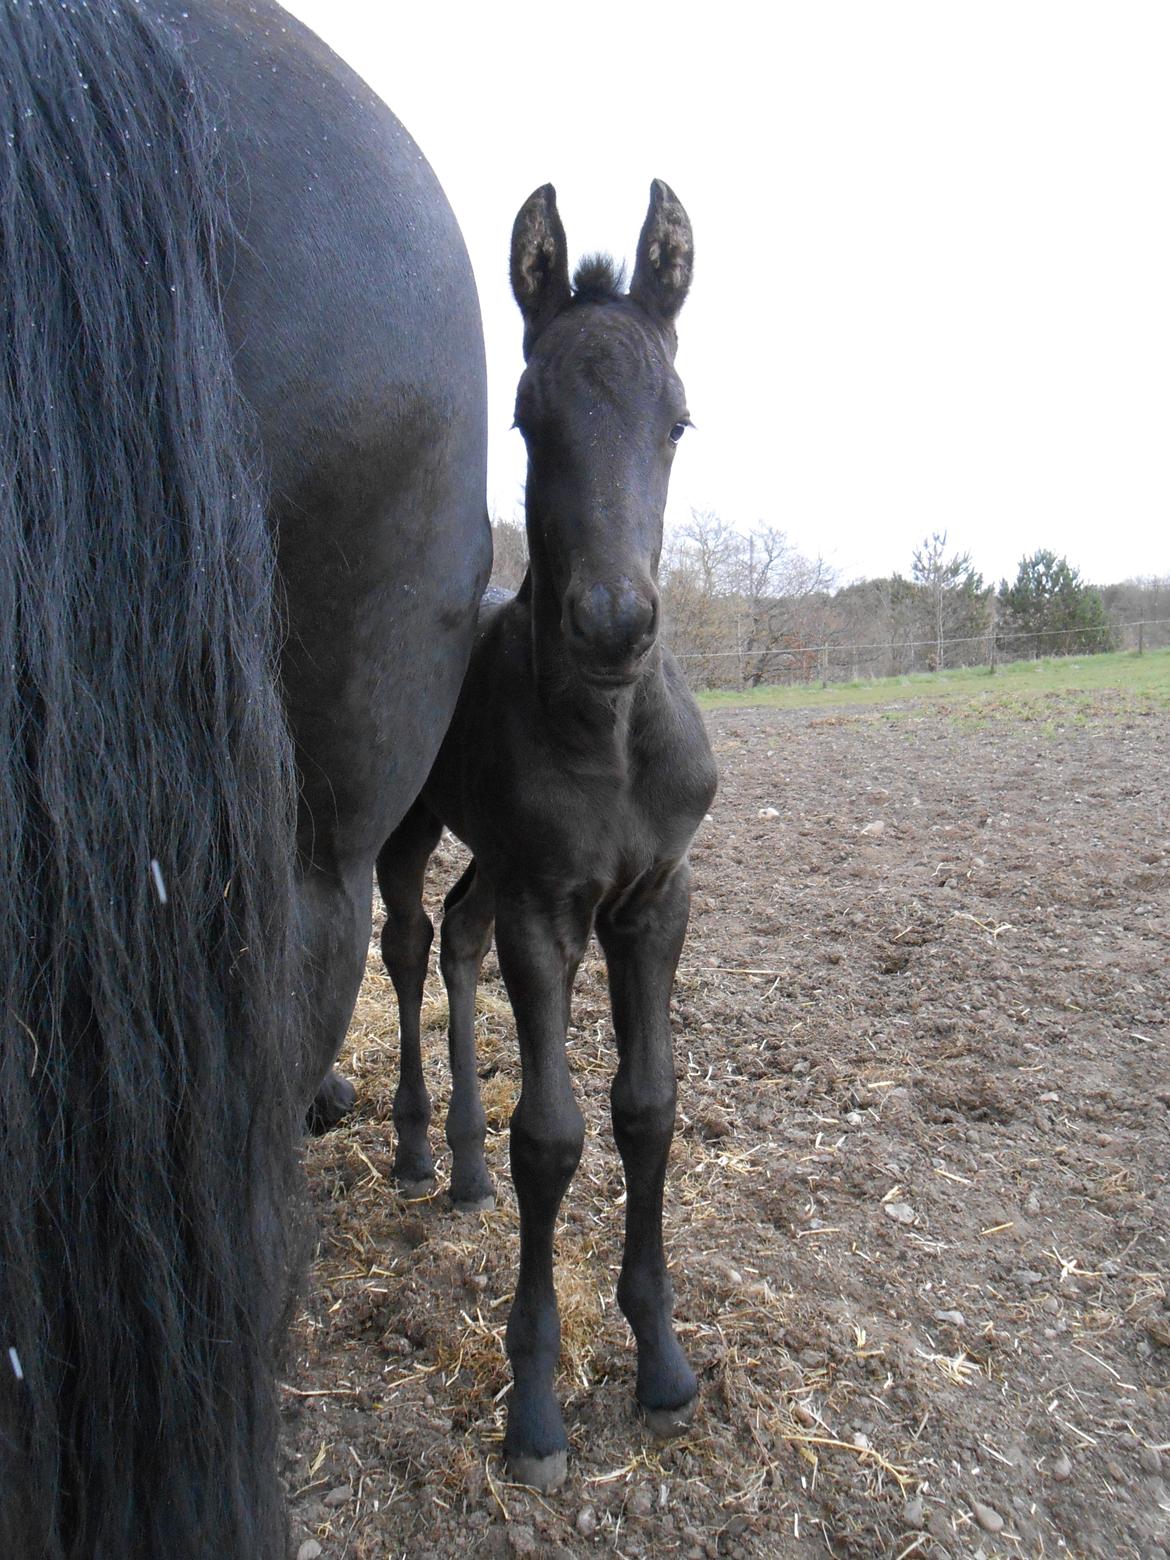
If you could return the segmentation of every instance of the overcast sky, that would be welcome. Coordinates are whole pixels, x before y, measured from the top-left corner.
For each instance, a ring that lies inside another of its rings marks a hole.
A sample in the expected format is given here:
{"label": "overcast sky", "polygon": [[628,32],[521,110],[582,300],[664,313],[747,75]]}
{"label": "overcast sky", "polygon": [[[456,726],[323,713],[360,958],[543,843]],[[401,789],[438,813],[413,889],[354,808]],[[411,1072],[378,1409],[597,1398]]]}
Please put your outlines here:
{"label": "overcast sky", "polygon": [[913,546],[938,529],[991,580],[1013,574],[1022,555],[1048,545],[1100,584],[1135,574],[1170,574],[1170,4],[1063,0],[835,0],[834,4],[392,5],[373,0],[291,0],[290,7],[366,77],[407,125],[441,178],[468,241],[483,304],[491,394],[490,507],[507,518],[520,512],[524,467],[520,436],[510,428],[522,333],[506,276],[511,220],[533,187],[553,181],[573,254],[603,247],[631,259],[653,176],[668,180],[688,209],[696,234],[696,283],[679,323],[679,361],[695,423],[675,460],[669,518],[711,508],[736,526],[773,525],[848,578],[909,571]]}

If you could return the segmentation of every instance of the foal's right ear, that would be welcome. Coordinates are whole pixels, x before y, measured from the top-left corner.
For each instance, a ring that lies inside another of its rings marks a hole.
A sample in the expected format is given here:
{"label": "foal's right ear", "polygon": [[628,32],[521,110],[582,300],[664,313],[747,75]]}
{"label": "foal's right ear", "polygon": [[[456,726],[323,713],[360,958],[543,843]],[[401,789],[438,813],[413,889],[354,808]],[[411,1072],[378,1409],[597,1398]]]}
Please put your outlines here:
{"label": "foal's right ear", "polygon": [[571,294],[565,233],[557,210],[555,189],[550,182],[536,190],[523,205],[515,220],[512,236],[510,272],[513,292],[525,320],[524,353],[527,358],[534,340],[554,316],[568,303]]}

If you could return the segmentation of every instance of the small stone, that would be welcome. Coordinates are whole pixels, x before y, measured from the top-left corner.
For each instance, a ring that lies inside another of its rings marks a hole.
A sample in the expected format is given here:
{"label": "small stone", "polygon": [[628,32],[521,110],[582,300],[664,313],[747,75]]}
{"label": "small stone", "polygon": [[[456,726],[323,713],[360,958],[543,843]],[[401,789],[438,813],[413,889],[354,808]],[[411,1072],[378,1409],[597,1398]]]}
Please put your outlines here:
{"label": "small stone", "polygon": [[965,1317],[961,1311],[953,1310],[937,1310],[932,1314],[935,1320],[954,1327],[961,1328],[965,1325]]}
{"label": "small stone", "polygon": [[592,1505],[586,1505],[581,1508],[577,1514],[575,1521],[576,1529],[580,1535],[587,1538],[593,1536],[597,1529],[598,1521],[595,1509]]}
{"label": "small stone", "polygon": [[298,1547],[296,1560],[319,1560],[323,1553],[321,1544],[316,1539],[308,1539]]}
{"label": "small stone", "polygon": [[854,1127],[860,1126],[864,1124],[864,1117],[860,1112],[854,1111],[849,1111],[844,1118],[847,1125]]}
{"label": "small stone", "polygon": [[649,1517],[652,1513],[654,1508],[653,1494],[648,1486],[640,1483],[631,1493],[627,1503],[627,1508],[631,1516],[642,1519]]}
{"label": "small stone", "polygon": [[731,1134],[732,1129],[729,1118],[716,1108],[709,1108],[696,1117],[696,1123],[700,1136],[711,1141],[721,1140]]}
{"label": "small stone", "polygon": [[915,1217],[914,1211],[910,1205],[905,1203],[895,1202],[883,1204],[883,1211],[888,1218],[903,1225],[913,1224]]}
{"label": "small stone", "polygon": [[1146,1474],[1159,1475],[1162,1471],[1163,1461],[1159,1450],[1152,1446],[1143,1446],[1140,1450],[1138,1456],[1139,1465]]}
{"label": "small stone", "polygon": [[1033,1190],[1029,1192],[1024,1204],[1024,1212],[1030,1216],[1034,1216],[1040,1212],[1041,1206],[1040,1198],[1036,1192]]}
{"label": "small stone", "polygon": [[884,833],[885,827],[885,823],[881,820],[874,820],[862,827],[860,832],[863,836],[876,837]]}
{"label": "small stone", "polygon": [[339,1486],[330,1490],[323,1498],[323,1504],[330,1508],[337,1508],[347,1503],[352,1498],[352,1492],[349,1486]]}
{"label": "small stone", "polygon": [[1059,1314],[1060,1308],[1060,1302],[1057,1297],[1051,1295],[1047,1295],[1042,1302],[1042,1308],[1048,1315],[1055,1315]]}
{"label": "small stone", "polygon": [[1004,1518],[992,1508],[978,1501],[971,1500],[971,1506],[973,1514],[980,1527],[991,1534],[998,1534],[1004,1528]]}
{"label": "small stone", "polygon": [[759,816],[762,818],[774,818],[780,816],[779,809],[769,806],[759,810]]}
{"label": "small stone", "polygon": [[1071,1460],[1062,1452],[1056,1457],[1051,1466],[1051,1475],[1056,1481],[1063,1482],[1070,1478],[1073,1470]]}
{"label": "small stone", "polygon": [[903,1518],[909,1528],[914,1529],[921,1528],[925,1513],[924,1502],[916,1497],[906,1503],[903,1512]]}
{"label": "small stone", "polygon": [[825,1352],[809,1348],[803,1348],[797,1356],[799,1362],[808,1369],[816,1369],[824,1366],[827,1360],[827,1356]]}
{"label": "small stone", "polygon": [[1018,1269],[1013,1272],[1012,1276],[1016,1283],[1022,1287],[1031,1287],[1043,1282],[1044,1275],[1034,1270]]}
{"label": "small stone", "polygon": [[514,1523],[509,1525],[507,1532],[508,1547],[511,1554],[522,1557],[533,1556],[537,1554],[537,1541],[535,1531],[530,1525]]}
{"label": "small stone", "polygon": [[853,1434],[851,1438],[852,1445],[860,1450],[865,1451],[870,1450],[870,1444],[869,1437],[863,1432],[858,1431]]}

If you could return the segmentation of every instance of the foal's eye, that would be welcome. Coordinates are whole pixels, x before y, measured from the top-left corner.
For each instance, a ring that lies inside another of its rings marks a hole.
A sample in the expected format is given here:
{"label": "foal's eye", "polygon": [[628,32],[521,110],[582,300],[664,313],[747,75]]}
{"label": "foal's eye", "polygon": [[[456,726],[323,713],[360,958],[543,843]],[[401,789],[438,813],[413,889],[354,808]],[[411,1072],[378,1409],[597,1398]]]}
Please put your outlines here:
{"label": "foal's eye", "polygon": [[669,438],[672,445],[677,445],[681,440],[686,430],[688,424],[683,422],[676,422],[670,431]]}

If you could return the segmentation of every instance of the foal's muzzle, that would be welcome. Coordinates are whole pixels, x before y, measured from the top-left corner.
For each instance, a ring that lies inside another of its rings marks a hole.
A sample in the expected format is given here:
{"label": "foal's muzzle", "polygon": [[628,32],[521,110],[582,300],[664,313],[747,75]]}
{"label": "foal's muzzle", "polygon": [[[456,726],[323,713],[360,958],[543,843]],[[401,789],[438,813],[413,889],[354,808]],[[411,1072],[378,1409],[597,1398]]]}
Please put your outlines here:
{"label": "foal's muzzle", "polygon": [[615,581],[583,585],[571,584],[563,602],[562,626],[567,644],[585,677],[591,681],[616,685],[634,680],[643,659],[656,640],[659,620],[659,597],[651,580],[638,585],[624,576]]}

